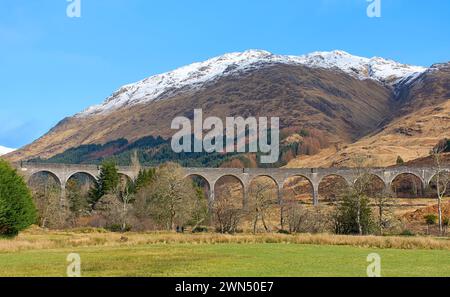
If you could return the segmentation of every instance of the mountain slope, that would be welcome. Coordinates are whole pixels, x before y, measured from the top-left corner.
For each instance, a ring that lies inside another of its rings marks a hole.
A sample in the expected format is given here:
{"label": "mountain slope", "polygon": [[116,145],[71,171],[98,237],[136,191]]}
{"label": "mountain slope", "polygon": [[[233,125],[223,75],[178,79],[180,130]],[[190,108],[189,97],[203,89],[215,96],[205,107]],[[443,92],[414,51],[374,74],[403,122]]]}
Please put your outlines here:
{"label": "mountain slope", "polygon": [[172,118],[182,115],[192,118],[194,108],[202,108],[205,116],[216,116],[224,119],[228,116],[255,116],[280,117],[281,128],[292,127],[313,128],[325,132],[332,141],[352,141],[368,133],[390,113],[390,106],[394,103],[390,97],[390,89],[372,80],[361,81],[343,73],[318,69],[311,69],[304,66],[285,65],[279,64],[248,72],[237,77],[231,76],[223,77],[195,93],[184,93],[162,100],[120,108],[107,114],[99,114],[87,117],[74,117],[65,119],[48,133],[30,145],[15,153],[13,157],[19,159],[41,156],[47,158],[70,148],[85,144],[100,144],[123,138],[132,141],[150,135],[170,138],[175,131],[170,129]]}
{"label": "mountain slope", "polygon": [[256,50],[251,50],[241,53],[231,53],[199,63],[195,63],[163,74],[153,76],[133,84],[123,86],[101,104],[89,108],[75,116],[82,117],[98,114],[106,114],[114,110],[127,106],[145,103],[170,97],[183,92],[195,91],[201,88],[206,84],[223,76],[236,75],[249,71],[276,64],[295,65],[302,65],[314,68],[337,69],[360,79],[372,79],[382,82],[394,84],[400,81],[406,81],[423,73],[426,69],[422,67],[406,65],[376,57],[371,59],[354,56],[342,51],[324,52],[316,52],[302,56],[287,56],[275,55],[266,51]]}
{"label": "mountain slope", "polygon": [[[435,83],[433,90],[450,90],[446,85],[446,77],[440,80],[435,77],[444,77],[442,68],[436,69],[404,65],[385,59],[356,57],[342,51],[318,52],[303,56],[279,56],[263,51],[249,51],[242,53],[229,54],[200,63],[196,63],[171,72],[151,77],[140,82],[122,87],[103,103],[62,121],[41,138],[7,157],[13,161],[39,157],[48,158],[80,145],[99,144],[125,139],[131,143],[149,135],[170,138],[175,131],[170,130],[171,119],[181,115],[192,118],[194,108],[202,108],[205,116],[217,116],[223,119],[228,116],[279,116],[282,130],[308,129],[322,132],[329,142],[345,144],[352,143],[387,126],[396,119],[423,108],[419,94],[431,91],[426,87],[430,82]],[[441,103],[445,96],[437,93],[425,106]]]}
{"label": "mountain slope", "polygon": [[450,138],[450,63],[435,65],[414,80],[407,88],[403,88],[396,98],[396,111],[385,121],[385,125],[356,142],[339,149],[330,148],[314,156],[303,156],[290,162],[287,167],[307,167],[312,165],[325,167],[336,166],[350,166],[355,156],[367,156],[375,166],[387,166],[394,165],[399,155],[406,162],[427,156],[432,148],[441,140],[445,138]]}
{"label": "mountain slope", "polygon": [[433,147],[442,139],[450,137],[450,101],[449,100],[434,107],[427,107],[408,115],[398,118],[387,126],[380,132],[366,137],[338,149],[330,148],[322,151],[318,154],[313,156],[303,156],[291,161],[286,167],[350,167],[355,164],[353,162],[356,156],[365,156],[372,166],[390,166],[396,164],[397,157],[399,156],[406,162],[427,156]]}
{"label": "mountain slope", "polygon": [[420,75],[409,81],[405,87],[401,85],[397,86],[397,100],[401,105],[395,115],[404,115],[415,111],[421,108],[435,106],[448,100],[450,100],[450,61],[449,63],[435,64]]}

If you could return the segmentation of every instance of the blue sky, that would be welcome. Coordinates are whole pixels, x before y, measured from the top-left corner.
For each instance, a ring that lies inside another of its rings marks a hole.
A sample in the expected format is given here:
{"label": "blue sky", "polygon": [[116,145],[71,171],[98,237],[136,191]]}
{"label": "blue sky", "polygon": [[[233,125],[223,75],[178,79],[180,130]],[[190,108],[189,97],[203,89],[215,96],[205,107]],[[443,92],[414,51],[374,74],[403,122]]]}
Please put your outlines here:
{"label": "blue sky", "polygon": [[225,53],[250,49],[263,49],[279,54],[302,54],[318,50],[341,49],[360,56],[381,56],[405,63],[428,66],[432,63],[450,61],[450,1],[382,0],[382,18],[368,18],[366,14],[367,2],[363,0],[162,0],[81,0],[81,18],[68,18],[66,14],[67,0],[0,0],[0,145],[19,148],[45,133],[60,120],[101,101],[122,85],[159,73]]}

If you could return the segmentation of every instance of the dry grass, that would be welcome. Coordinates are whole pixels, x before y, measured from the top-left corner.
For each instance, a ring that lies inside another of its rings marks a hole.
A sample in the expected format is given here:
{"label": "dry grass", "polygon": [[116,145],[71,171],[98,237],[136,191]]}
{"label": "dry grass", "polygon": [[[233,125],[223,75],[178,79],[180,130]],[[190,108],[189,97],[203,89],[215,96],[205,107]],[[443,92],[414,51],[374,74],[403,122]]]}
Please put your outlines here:
{"label": "dry grass", "polygon": [[87,229],[68,231],[46,231],[37,228],[33,228],[24,232],[15,239],[0,239],[0,252],[13,252],[27,250],[33,250],[97,246],[109,247],[118,246],[133,246],[147,244],[215,244],[225,243],[246,244],[268,243],[291,244],[340,245],[370,248],[420,249],[450,250],[450,240],[445,238],[425,237],[389,237],[367,236],[345,236],[326,234],[299,234],[295,235],[275,234],[247,234],[227,235],[211,233],[199,234],[154,233],[128,233],[124,234],[107,232],[101,229]]}

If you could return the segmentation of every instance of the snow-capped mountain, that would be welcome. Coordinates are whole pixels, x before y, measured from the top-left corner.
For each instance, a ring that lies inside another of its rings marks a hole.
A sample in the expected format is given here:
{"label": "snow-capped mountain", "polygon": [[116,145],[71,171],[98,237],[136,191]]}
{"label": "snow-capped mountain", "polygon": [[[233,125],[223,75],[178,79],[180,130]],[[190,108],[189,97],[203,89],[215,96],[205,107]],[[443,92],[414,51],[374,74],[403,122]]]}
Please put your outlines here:
{"label": "snow-capped mountain", "polygon": [[401,64],[394,61],[377,57],[369,58],[354,56],[343,51],[317,52],[300,56],[277,55],[261,50],[249,50],[244,52],[230,53],[201,62],[182,67],[170,72],[149,77],[141,81],[121,87],[101,104],[89,108],[83,112],[76,115],[76,117],[84,117],[97,114],[107,114],[122,107],[162,99],[180,92],[185,92],[198,90],[208,83],[224,76],[236,74],[274,64],[283,64],[302,65],[314,68],[336,69],[359,79],[372,79],[388,85],[394,85],[400,82],[404,83],[411,81],[427,69],[423,67]]}
{"label": "snow-capped mountain", "polygon": [[[54,158],[50,162],[94,162],[98,159],[118,155],[122,161],[126,159],[127,150],[141,149],[148,160],[171,157],[163,147],[153,147],[154,143],[149,136],[169,140],[174,134],[171,124],[172,120],[181,115],[191,118],[194,109],[202,108],[205,116],[216,116],[223,120],[230,116],[279,117],[280,127],[286,131],[296,131],[300,128],[321,132],[329,143],[350,143],[381,130],[404,117],[411,116],[410,126],[393,129],[392,140],[426,131],[416,114],[445,113],[445,107],[437,107],[448,101],[450,78],[450,63],[436,64],[427,69],[420,67],[404,65],[386,59],[356,57],[342,51],[318,52],[302,56],[281,56],[262,51],[253,50],[240,53],[231,53],[201,63],[197,63],[126,86],[117,91],[103,103],[75,116],[65,118],[47,133],[29,145],[7,155],[8,160],[14,162],[39,158],[43,159]],[[435,122],[436,128],[433,133],[424,132],[424,136],[433,135],[433,141],[425,140],[407,142],[422,145],[430,151],[428,145],[448,136],[448,124],[443,117],[443,122]],[[156,152],[166,155],[155,157]],[[95,145],[86,149],[85,145]]]}
{"label": "snow-capped mountain", "polygon": [[6,147],[0,146],[0,156],[3,155],[7,154],[11,152],[15,151],[15,149],[8,148]]}

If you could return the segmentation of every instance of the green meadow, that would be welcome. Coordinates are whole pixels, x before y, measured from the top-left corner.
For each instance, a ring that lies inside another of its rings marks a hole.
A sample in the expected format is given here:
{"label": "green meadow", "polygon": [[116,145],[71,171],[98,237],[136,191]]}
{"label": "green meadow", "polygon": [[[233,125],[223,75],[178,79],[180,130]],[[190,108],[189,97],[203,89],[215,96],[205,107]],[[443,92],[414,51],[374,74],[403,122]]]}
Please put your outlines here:
{"label": "green meadow", "polygon": [[349,276],[364,277],[368,266],[367,257],[369,253],[378,253],[381,257],[381,276],[450,276],[450,250],[395,249],[370,248],[349,246],[277,243],[157,243],[155,244],[141,244],[130,246],[89,246],[52,249],[24,250],[10,252],[6,251],[0,252],[0,276],[66,276],[67,263],[66,258],[69,253],[78,253],[81,258],[81,276],[173,276],[177,277],[192,276],[265,276],[269,277],[284,276]]}

